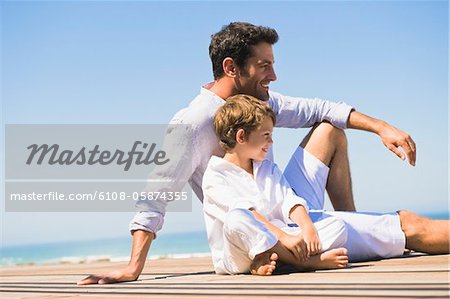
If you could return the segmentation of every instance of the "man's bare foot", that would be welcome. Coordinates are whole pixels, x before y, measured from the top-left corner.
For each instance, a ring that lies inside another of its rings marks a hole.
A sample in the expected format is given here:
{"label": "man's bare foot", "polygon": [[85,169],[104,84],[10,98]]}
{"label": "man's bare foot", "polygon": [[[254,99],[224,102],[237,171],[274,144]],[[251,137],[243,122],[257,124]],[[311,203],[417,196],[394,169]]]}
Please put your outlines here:
{"label": "man's bare foot", "polygon": [[343,268],[347,267],[348,263],[347,249],[343,248],[338,248],[336,249],[329,250],[317,255],[310,257],[308,261],[304,262],[301,268],[309,270],[324,269],[336,269]]}
{"label": "man's bare foot", "polygon": [[256,255],[250,267],[251,273],[251,274],[256,275],[261,275],[265,276],[270,275],[272,274],[276,267],[276,262],[279,256],[275,253],[266,251],[260,254]]}

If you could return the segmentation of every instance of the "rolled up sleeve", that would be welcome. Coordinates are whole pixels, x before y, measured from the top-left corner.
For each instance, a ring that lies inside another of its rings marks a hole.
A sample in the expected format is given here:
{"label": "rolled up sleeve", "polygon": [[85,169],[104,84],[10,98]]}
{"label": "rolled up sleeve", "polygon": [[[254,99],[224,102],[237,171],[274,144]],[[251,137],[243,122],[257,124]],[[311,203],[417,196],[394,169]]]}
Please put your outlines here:
{"label": "rolled up sleeve", "polygon": [[129,227],[131,233],[137,230],[142,230],[154,233],[156,238],[156,233],[161,229],[164,222],[164,217],[162,214],[154,212],[138,212],[130,222]]}
{"label": "rolled up sleeve", "polygon": [[285,96],[281,94],[271,91],[270,93],[269,104],[272,108],[277,116],[277,121],[276,126],[280,127],[295,128],[301,128],[310,127],[319,122],[328,121],[335,126],[342,129],[346,129],[349,116],[351,112],[354,108],[351,106],[343,102],[334,102],[316,98],[311,99],[305,98]]}
{"label": "rolled up sleeve", "polygon": [[306,201],[302,198],[296,195],[292,192],[291,194],[287,195],[283,204],[282,209],[283,216],[286,223],[292,222],[292,221],[289,216],[291,211],[295,206],[300,205],[304,206],[308,214],[309,212],[309,208]]}
{"label": "rolled up sleeve", "polygon": [[[147,185],[143,191],[144,195],[147,192],[157,192],[161,193],[168,192],[180,192],[189,180],[195,168],[195,163],[198,163],[198,158],[193,150],[192,129],[190,125],[183,125],[175,122],[170,125],[165,136],[163,148],[170,158],[169,162],[165,164],[157,166],[149,175]],[[150,200],[147,198],[142,198],[136,202],[137,213],[131,221],[129,225],[130,232],[132,233],[136,230],[142,230],[152,232],[156,234],[163,226],[166,209],[170,200],[166,200],[159,196],[158,198]]]}

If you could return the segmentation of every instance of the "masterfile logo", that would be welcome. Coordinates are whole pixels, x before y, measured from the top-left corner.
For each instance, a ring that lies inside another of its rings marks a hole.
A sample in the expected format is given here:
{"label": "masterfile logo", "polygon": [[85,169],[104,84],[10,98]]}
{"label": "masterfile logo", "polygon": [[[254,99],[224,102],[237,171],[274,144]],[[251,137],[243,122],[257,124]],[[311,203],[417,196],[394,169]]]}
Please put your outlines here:
{"label": "masterfile logo", "polygon": [[166,158],[166,151],[160,150],[155,153],[156,143],[149,144],[141,141],[135,141],[131,150],[127,152],[118,149],[113,152],[106,150],[100,151],[100,145],[96,144],[93,149],[89,150],[83,147],[78,151],[66,150],[60,150],[60,146],[57,144],[50,145],[46,144],[39,145],[33,144],[26,148],[30,150],[30,154],[26,162],[29,166],[37,155],[35,164],[41,165],[45,161],[50,165],[70,165],[74,164],[81,165],[93,165],[97,163],[104,165],[115,163],[119,165],[124,165],[124,171],[128,171],[133,163],[137,165],[147,165],[154,163],[157,165],[163,165],[171,160]]}
{"label": "masterfile logo", "polygon": [[[5,125],[5,206],[7,211],[134,211],[136,202],[139,209],[148,211],[148,205],[160,204],[164,201],[177,202],[168,205],[168,211],[191,211],[191,190],[187,187],[188,176],[192,173],[191,164],[192,140],[189,135],[191,131],[188,125],[17,125]],[[166,175],[176,171],[176,176]]]}

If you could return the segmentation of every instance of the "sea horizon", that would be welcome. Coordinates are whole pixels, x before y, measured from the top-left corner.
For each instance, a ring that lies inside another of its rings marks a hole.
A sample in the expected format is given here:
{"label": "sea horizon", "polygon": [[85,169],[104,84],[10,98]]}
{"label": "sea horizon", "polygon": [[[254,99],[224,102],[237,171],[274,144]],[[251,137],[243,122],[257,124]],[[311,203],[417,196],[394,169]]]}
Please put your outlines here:
{"label": "sea horizon", "polygon": [[[128,261],[130,256],[132,236],[110,238],[77,240],[8,245],[2,245],[1,252],[0,266],[30,265],[58,264],[63,263],[71,264],[88,263],[106,261],[116,262],[121,261]],[[160,233],[152,244],[151,250],[147,259],[200,257],[203,256],[210,256],[210,251],[207,239],[206,230],[201,231]],[[450,214],[447,210],[446,212],[425,213],[422,215],[434,219],[450,219]]]}

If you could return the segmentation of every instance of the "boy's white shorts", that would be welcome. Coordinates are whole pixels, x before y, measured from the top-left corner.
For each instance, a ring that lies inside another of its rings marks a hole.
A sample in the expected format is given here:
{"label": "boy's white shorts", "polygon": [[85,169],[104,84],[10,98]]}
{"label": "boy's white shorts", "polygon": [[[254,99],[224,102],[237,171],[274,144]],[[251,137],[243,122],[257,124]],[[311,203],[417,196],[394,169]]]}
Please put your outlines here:
{"label": "boy's white shorts", "polygon": [[324,164],[314,156],[299,146],[292,156],[285,170],[284,175],[296,194],[306,200],[310,208],[310,216],[314,222],[329,216],[333,216],[341,219],[345,222],[347,231],[347,242],[342,246],[348,249],[350,261],[355,261],[398,256],[402,255],[404,251],[406,242],[405,235],[401,229],[400,218],[396,212],[383,214],[375,213],[366,213],[338,212],[324,211],[324,195],[329,171],[329,167]]}

